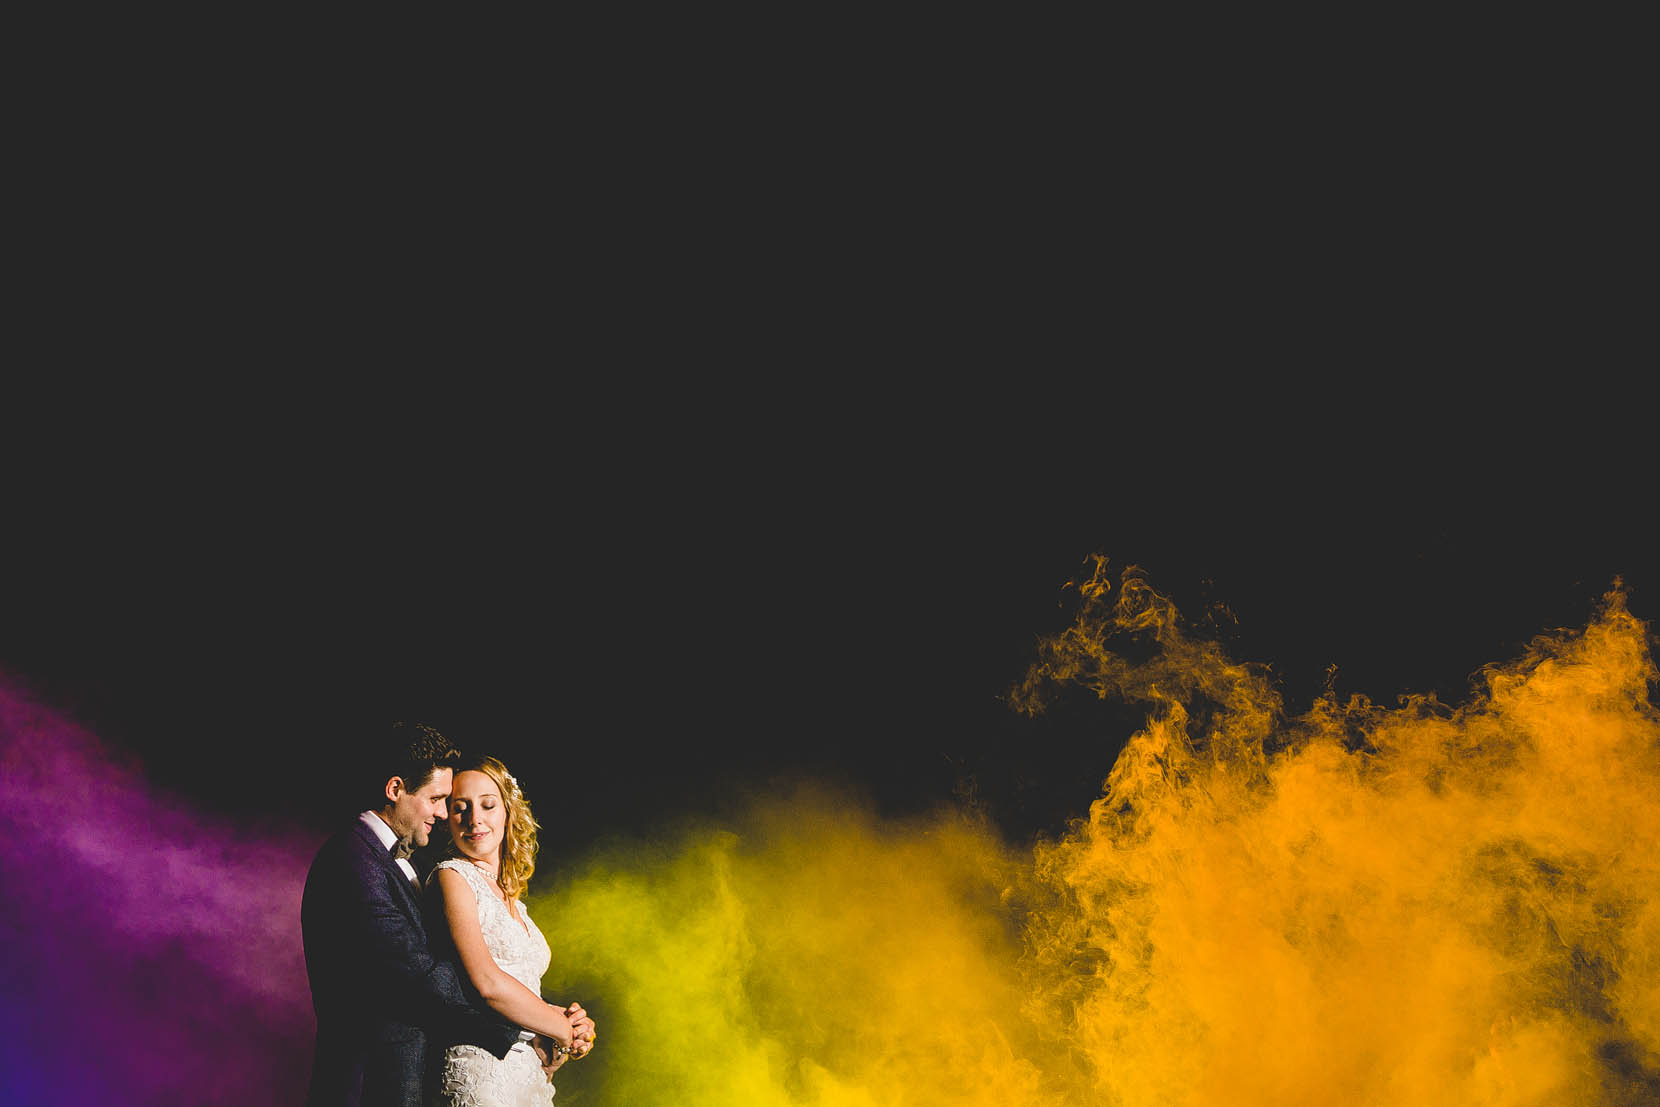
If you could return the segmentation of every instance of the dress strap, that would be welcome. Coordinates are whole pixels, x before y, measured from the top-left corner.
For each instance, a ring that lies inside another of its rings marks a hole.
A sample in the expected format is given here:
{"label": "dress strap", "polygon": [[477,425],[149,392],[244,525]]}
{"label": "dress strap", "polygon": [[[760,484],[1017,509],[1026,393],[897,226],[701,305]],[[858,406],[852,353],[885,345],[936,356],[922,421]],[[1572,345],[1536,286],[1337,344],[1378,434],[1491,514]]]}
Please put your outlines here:
{"label": "dress strap", "polygon": [[449,858],[438,862],[428,880],[435,879],[439,869],[451,869],[461,872],[476,895],[482,898],[489,894],[489,888],[482,874],[469,862],[456,858]]}

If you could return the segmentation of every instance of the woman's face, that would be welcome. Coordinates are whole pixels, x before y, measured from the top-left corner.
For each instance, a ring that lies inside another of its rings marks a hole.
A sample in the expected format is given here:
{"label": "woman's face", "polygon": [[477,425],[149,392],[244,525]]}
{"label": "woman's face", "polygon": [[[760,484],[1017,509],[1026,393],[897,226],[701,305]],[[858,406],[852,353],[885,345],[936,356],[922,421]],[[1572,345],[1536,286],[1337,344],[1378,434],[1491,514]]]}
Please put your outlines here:
{"label": "woman's face", "polygon": [[448,826],[452,839],[461,855],[471,860],[489,862],[494,866],[498,859],[507,818],[506,808],[496,783],[484,772],[469,770],[455,775],[448,803]]}

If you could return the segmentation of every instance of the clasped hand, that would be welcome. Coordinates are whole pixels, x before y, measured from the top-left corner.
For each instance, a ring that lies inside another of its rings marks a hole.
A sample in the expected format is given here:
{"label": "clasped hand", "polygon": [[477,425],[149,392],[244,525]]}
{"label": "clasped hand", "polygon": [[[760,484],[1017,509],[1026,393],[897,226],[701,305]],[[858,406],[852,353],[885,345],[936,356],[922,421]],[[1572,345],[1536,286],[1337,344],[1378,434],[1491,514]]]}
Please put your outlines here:
{"label": "clasped hand", "polygon": [[573,1002],[563,1010],[571,1026],[571,1041],[568,1050],[561,1050],[559,1041],[551,1037],[538,1035],[532,1044],[541,1061],[544,1072],[549,1077],[570,1058],[581,1058],[591,1051],[594,1045],[596,1032],[594,1023],[579,1003]]}

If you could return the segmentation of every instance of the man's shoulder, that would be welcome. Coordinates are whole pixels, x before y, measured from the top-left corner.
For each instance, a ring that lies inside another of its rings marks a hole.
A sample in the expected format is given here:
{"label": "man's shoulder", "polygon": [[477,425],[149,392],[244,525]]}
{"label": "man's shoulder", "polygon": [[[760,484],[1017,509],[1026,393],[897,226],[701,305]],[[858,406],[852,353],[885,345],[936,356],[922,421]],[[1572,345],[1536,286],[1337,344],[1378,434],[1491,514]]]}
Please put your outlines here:
{"label": "man's shoulder", "polygon": [[311,865],[311,871],[332,866],[350,865],[356,867],[364,862],[373,860],[378,844],[371,831],[355,818],[351,823],[338,828],[320,845]]}
{"label": "man's shoulder", "polygon": [[379,843],[362,823],[354,822],[338,829],[321,844],[307,872],[302,895],[302,918],[318,911],[328,912],[375,895],[382,883],[383,867],[377,855]]}

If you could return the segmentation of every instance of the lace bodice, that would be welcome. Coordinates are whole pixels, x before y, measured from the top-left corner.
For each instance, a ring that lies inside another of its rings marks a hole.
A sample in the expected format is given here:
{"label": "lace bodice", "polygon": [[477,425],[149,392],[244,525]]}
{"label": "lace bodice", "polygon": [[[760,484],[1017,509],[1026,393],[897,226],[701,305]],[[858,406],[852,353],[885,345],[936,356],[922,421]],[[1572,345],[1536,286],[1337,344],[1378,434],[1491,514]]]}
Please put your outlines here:
{"label": "lace bodice", "polygon": [[550,963],[551,953],[545,938],[532,922],[522,900],[515,900],[511,914],[490,879],[473,864],[465,860],[452,858],[439,863],[429,880],[436,880],[437,869],[453,869],[464,875],[478,902],[478,920],[487,949],[498,966],[537,995],[541,995],[541,981]]}
{"label": "lace bodice", "polygon": [[[545,1107],[552,1104],[554,1089],[545,1076],[533,1051],[521,1042],[501,1060],[473,1045],[454,1045],[446,1051],[435,1102],[445,1107]],[[547,940],[531,920],[522,900],[506,905],[488,877],[470,862],[458,858],[441,861],[429,878],[429,884],[437,879],[437,869],[450,868],[462,874],[475,896],[480,928],[487,950],[498,966],[536,995],[541,995],[541,980],[552,958]]]}

